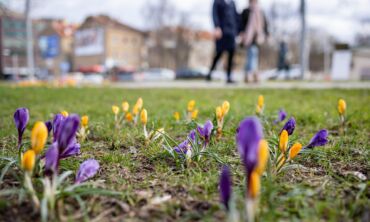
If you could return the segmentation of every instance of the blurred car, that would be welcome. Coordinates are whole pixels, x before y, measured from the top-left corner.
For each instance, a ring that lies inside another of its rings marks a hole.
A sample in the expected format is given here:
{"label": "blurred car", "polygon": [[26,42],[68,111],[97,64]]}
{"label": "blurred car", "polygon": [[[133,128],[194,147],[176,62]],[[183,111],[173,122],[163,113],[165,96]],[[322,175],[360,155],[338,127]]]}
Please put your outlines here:
{"label": "blurred car", "polygon": [[184,68],[176,71],[176,79],[203,79],[208,74],[199,70],[193,69]]}
{"label": "blurred car", "polygon": [[161,68],[152,68],[144,70],[134,73],[134,81],[163,81],[174,80],[176,76],[175,72],[169,69]]}

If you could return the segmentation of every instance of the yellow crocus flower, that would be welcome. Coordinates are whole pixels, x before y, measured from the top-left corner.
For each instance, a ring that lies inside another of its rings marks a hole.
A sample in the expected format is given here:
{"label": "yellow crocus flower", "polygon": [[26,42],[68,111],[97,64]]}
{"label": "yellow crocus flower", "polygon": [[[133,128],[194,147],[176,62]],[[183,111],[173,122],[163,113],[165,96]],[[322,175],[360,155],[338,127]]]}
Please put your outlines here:
{"label": "yellow crocus flower", "polygon": [[187,108],[188,112],[193,112],[195,107],[196,102],[194,101],[196,100],[190,100],[188,103]]}
{"label": "yellow crocus flower", "polygon": [[197,118],[198,114],[198,109],[194,110],[191,114],[191,119],[194,120]]}
{"label": "yellow crocus flower", "polygon": [[81,117],[81,123],[83,127],[87,127],[88,125],[89,117],[86,115],[85,115]]}
{"label": "yellow crocus flower", "polygon": [[298,143],[296,143],[291,147],[290,151],[289,158],[292,159],[298,155],[298,154],[302,148],[302,144]]}
{"label": "yellow crocus flower", "polygon": [[147,110],[145,109],[144,108],[141,112],[140,117],[142,124],[145,125],[147,124]]}
{"label": "yellow crocus flower", "polygon": [[338,111],[340,115],[344,115],[346,111],[346,104],[345,100],[341,99],[339,99],[338,104]]}
{"label": "yellow crocus flower", "polygon": [[255,170],[255,171],[261,175],[262,175],[265,170],[267,162],[269,155],[269,151],[268,144],[266,140],[261,140],[259,144],[258,158],[258,162],[256,167]]}
{"label": "yellow crocus flower", "polygon": [[255,198],[259,195],[260,189],[260,175],[255,171],[253,171],[250,176],[250,180],[248,184],[248,193],[249,197],[254,199]]}
{"label": "yellow crocus flower", "polygon": [[284,153],[285,153],[288,145],[288,138],[289,140],[288,132],[285,130],[284,129],[280,135],[279,144],[279,146],[280,150]]}
{"label": "yellow crocus flower", "polygon": [[64,110],[65,111],[61,111],[61,113],[64,117],[68,117],[69,115],[69,113],[68,112]]}
{"label": "yellow crocus flower", "polygon": [[119,112],[119,107],[115,105],[113,107],[112,105],[112,110],[115,115],[117,115]]}
{"label": "yellow crocus flower", "polygon": [[141,110],[143,106],[143,100],[140,96],[140,99],[139,97],[136,103],[138,109]]}
{"label": "yellow crocus flower", "polygon": [[131,122],[133,121],[133,117],[131,113],[129,112],[128,112],[125,117],[126,121]]}
{"label": "yellow crocus flower", "polygon": [[223,112],[221,107],[219,105],[216,109],[216,117],[218,121],[222,121],[221,120],[223,117]]}
{"label": "yellow crocus flower", "polygon": [[48,130],[44,122],[39,121],[37,122],[36,122],[31,132],[31,144],[32,148],[36,154],[39,154],[42,150],[44,147],[47,140],[48,132]]}
{"label": "yellow crocus flower", "polygon": [[135,104],[132,111],[135,116],[139,113],[140,109],[138,105],[136,104]]}
{"label": "yellow crocus flower", "polygon": [[26,171],[30,173],[32,172],[35,164],[36,154],[34,150],[31,149],[27,151],[22,155],[21,162],[21,168]]}
{"label": "yellow crocus flower", "polygon": [[264,106],[264,96],[263,95],[259,95],[258,100],[258,101],[257,105],[262,109]]}
{"label": "yellow crocus flower", "polygon": [[230,107],[230,103],[228,101],[224,101],[222,105],[222,111],[224,117],[229,111]]}
{"label": "yellow crocus flower", "polygon": [[175,120],[178,121],[180,120],[180,113],[179,112],[175,112],[174,115]]}
{"label": "yellow crocus flower", "polygon": [[128,112],[129,108],[129,103],[126,101],[125,100],[122,104],[122,108],[123,112]]}

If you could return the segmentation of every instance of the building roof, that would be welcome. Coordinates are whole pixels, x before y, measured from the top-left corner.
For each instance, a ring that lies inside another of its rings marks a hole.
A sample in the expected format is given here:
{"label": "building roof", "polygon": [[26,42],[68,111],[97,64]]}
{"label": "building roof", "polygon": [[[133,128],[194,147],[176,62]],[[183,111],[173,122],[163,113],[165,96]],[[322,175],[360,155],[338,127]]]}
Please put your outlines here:
{"label": "building roof", "polygon": [[106,15],[101,14],[99,15],[91,16],[87,17],[80,27],[80,28],[84,28],[87,24],[94,23],[104,26],[112,27],[120,29],[127,29],[131,30],[135,32],[138,32],[142,34],[145,34],[145,32],[143,31],[123,23],[117,20]]}

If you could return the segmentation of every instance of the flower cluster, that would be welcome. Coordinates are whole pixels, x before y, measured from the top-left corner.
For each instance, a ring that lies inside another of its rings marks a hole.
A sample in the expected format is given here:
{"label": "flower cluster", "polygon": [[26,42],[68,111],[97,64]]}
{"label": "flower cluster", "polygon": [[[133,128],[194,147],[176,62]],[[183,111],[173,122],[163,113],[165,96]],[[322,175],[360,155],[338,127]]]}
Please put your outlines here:
{"label": "flower cluster", "polygon": [[195,100],[190,100],[187,105],[187,121],[195,120],[197,118],[199,110],[197,109],[196,108],[196,104]]}
{"label": "flower cluster", "polygon": [[315,135],[311,140],[307,146],[303,147],[301,143],[297,142],[293,144],[289,144],[289,138],[293,133],[296,126],[296,121],[292,116],[284,125],[280,132],[278,145],[278,149],[272,149],[273,156],[275,157],[274,161],[275,165],[275,173],[279,173],[283,166],[287,163],[295,158],[299,154],[302,149],[311,149],[318,146],[324,146],[328,141],[327,137],[328,137],[328,130],[321,130],[317,133]]}
{"label": "flower cluster", "polygon": [[[58,169],[60,160],[80,153],[80,145],[77,141],[76,137],[79,126],[80,120],[79,116],[75,114],[70,115],[65,111],[55,115],[53,122],[49,121],[44,122],[38,121],[35,123],[31,131],[31,148],[22,154],[22,145],[23,135],[29,120],[29,111],[25,108],[18,108],[14,114],[14,120],[18,133],[18,147],[20,155],[19,160],[19,166],[24,172],[24,176],[23,187],[29,194],[36,208],[41,207],[40,200],[43,199],[47,200],[50,210],[54,209],[56,198],[61,180],[58,176],[59,171]],[[95,175],[99,168],[99,165],[96,160],[91,159],[82,163],[76,175],[75,184],[82,183]],[[41,178],[44,186],[44,191],[41,199],[34,188],[32,176],[40,176],[39,172],[44,167],[46,177]],[[48,134],[52,132],[53,136],[52,143],[43,156],[41,154],[47,142]],[[82,125],[80,132],[84,130],[86,136],[88,124],[88,116],[81,117]],[[66,178],[62,174],[60,178]],[[37,173],[33,174],[37,168]]]}
{"label": "flower cluster", "polygon": [[230,103],[228,101],[224,101],[222,105],[217,107],[216,106],[216,111],[217,129],[217,136],[219,139],[222,135],[222,130],[224,125],[224,121],[225,117],[229,111],[230,107]]}

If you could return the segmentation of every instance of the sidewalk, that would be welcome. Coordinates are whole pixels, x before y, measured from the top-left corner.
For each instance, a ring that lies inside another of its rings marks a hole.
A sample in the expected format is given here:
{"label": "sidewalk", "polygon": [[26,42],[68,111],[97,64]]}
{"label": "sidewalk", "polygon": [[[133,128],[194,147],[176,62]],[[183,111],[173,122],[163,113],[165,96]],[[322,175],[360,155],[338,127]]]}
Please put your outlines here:
{"label": "sidewalk", "polygon": [[249,84],[239,83],[227,85],[223,82],[210,82],[210,83],[203,81],[170,81],[168,82],[128,82],[112,83],[111,86],[113,87],[134,89],[139,88],[172,88],[195,89],[225,89],[223,88],[232,89],[293,89],[332,89],[336,88],[341,89],[370,89],[370,81],[364,82],[292,82],[264,82],[256,84]]}

